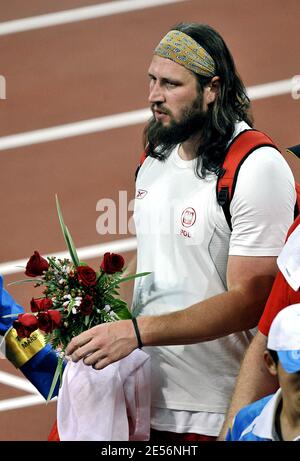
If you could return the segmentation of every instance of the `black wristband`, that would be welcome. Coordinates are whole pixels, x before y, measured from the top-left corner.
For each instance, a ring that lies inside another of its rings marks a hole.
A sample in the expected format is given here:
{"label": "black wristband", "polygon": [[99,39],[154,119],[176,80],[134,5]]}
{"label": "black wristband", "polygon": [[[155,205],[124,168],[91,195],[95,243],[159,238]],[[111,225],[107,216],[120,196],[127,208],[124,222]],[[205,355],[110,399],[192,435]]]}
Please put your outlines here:
{"label": "black wristband", "polygon": [[140,348],[140,350],[143,346],[142,340],[141,339],[139,330],[136,318],[134,317],[132,317],[132,321],[134,326],[136,336],[138,344],[138,348]]}

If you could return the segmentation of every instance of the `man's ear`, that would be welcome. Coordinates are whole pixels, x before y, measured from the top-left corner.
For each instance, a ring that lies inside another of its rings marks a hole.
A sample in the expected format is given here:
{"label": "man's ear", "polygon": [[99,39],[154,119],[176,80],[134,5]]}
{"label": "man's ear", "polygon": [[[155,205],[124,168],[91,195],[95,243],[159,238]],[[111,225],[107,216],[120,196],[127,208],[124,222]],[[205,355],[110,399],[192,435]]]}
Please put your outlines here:
{"label": "man's ear", "polygon": [[214,76],[208,86],[206,87],[207,91],[207,104],[210,104],[215,101],[219,93],[220,89],[220,77],[218,76]]}
{"label": "man's ear", "polygon": [[269,371],[273,376],[277,376],[277,365],[274,361],[269,351],[265,349],[264,354],[264,360],[265,364]]}

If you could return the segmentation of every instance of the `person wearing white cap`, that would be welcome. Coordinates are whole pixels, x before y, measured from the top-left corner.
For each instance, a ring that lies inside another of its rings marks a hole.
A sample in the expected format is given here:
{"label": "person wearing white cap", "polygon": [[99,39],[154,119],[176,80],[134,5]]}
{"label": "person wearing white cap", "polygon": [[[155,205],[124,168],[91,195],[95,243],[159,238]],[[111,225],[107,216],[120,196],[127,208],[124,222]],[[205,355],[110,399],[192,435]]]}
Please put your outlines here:
{"label": "person wearing white cap", "polygon": [[237,413],[232,426],[228,431],[226,441],[300,441],[300,304],[294,304],[287,307],[279,312],[272,323],[268,336],[267,349],[264,353],[264,359],[270,374],[277,377],[280,386],[276,393],[255,402],[245,407]]}
{"label": "person wearing white cap", "polygon": [[[290,305],[297,305],[300,301],[300,215],[298,215],[288,232],[286,242],[277,260],[279,271],[276,277],[261,318],[258,324],[258,330],[246,352],[244,357],[231,401],[224,424],[218,439],[220,441],[224,440],[233,419],[240,409],[265,396],[274,393],[278,388],[278,381],[276,377],[271,375],[263,364],[263,353],[267,346],[267,340],[272,322],[278,313],[283,309]],[[290,148],[291,152],[294,152],[294,148]]]}

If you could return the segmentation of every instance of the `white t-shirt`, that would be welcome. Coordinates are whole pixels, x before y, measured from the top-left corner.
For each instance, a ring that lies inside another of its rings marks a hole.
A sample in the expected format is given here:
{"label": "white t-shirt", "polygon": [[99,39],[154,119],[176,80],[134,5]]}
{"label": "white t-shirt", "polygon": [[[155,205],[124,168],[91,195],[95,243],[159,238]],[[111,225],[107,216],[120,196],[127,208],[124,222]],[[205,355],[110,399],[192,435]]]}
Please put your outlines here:
{"label": "white t-shirt", "polygon": [[[285,160],[277,150],[267,147],[259,148],[246,159],[240,170],[234,196],[230,206],[233,231],[229,230],[223,211],[216,201],[216,174],[208,174],[204,180],[197,177],[194,170],[196,160],[186,161],[179,158],[178,145],[164,162],[148,157],[142,165],[137,178],[134,216],[137,236],[138,272],[150,271],[151,275],[136,279],[132,312],[139,315],[157,315],[183,309],[203,300],[226,291],[226,272],[228,255],[261,256],[277,256],[282,248],[287,231],[293,220],[295,197],[294,178]],[[192,345],[153,347],[144,348],[151,355],[152,369],[152,428],[177,432],[196,432],[209,435],[218,435],[240,366],[240,362],[252,336],[250,331],[228,335],[216,340]],[[249,127],[245,122],[237,123],[235,135]]]}

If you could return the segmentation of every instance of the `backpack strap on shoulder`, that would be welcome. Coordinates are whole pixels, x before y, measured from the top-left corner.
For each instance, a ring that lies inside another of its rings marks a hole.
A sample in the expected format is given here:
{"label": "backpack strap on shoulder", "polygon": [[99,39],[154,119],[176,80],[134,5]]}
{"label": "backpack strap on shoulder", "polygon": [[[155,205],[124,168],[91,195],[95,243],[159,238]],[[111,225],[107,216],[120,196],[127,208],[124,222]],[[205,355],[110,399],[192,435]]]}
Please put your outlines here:
{"label": "backpack strap on shoulder", "polygon": [[142,153],[139,164],[135,172],[135,181],[136,181],[139,171],[142,165],[146,159],[148,155],[146,151],[146,150]]}
{"label": "backpack strap on shoulder", "polygon": [[300,212],[300,183],[295,182],[296,195],[297,197],[295,206],[294,215],[295,220],[298,216]]}
{"label": "backpack strap on shoulder", "polygon": [[269,146],[278,149],[270,137],[259,131],[253,129],[249,129],[238,134],[227,148],[227,152],[222,166],[219,170],[217,184],[217,201],[223,209],[225,217],[231,231],[232,229],[230,209],[230,205],[234,192],[239,171],[246,158],[255,150],[260,147]]}
{"label": "backpack strap on shoulder", "polygon": [[[299,215],[300,211],[300,183],[296,182],[295,185],[297,197],[294,214],[295,220],[298,215]],[[295,157],[298,157],[300,160],[300,144],[296,145],[295,145],[286,149],[286,153]]]}

